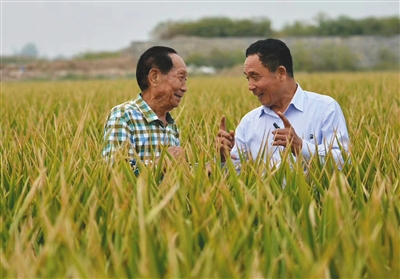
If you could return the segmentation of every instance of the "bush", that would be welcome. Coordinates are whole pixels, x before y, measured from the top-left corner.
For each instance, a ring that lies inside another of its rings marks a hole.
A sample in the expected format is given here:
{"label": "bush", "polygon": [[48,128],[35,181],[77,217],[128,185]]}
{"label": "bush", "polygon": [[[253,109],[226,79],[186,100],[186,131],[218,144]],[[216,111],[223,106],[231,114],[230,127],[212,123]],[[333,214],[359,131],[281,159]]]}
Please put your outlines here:
{"label": "bush", "polygon": [[374,68],[374,69],[379,70],[399,70],[399,60],[398,58],[397,60],[395,55],[391,50],[386,47],[382,47],[379,52],[378,57],[378,61]]}
{"label": "bush", "polygon": [[308,47],[302,43],[298,41],[292,49],[292,54],[293,58],[294,68],[297,71],[313,72],[314,71],[327,71],[331,72],[340,71],[354,71],[358,69],[358,59],[356,55],[347,47],[343,46],[338,46],[327,44],[317,48],[312,48]]}
{"label": "bush", "polygon": [[199,54],[201,53],[194,53],[187,57],[185,60],[188,65],[191,64],[197,66],[209,66],[213,67],[217,69],[229,68],[239,64],[243,63],[244,59],[244,55],[243,52],[238,50],[236,51],[227,52],[219,49],[213,49],[209,55]]}

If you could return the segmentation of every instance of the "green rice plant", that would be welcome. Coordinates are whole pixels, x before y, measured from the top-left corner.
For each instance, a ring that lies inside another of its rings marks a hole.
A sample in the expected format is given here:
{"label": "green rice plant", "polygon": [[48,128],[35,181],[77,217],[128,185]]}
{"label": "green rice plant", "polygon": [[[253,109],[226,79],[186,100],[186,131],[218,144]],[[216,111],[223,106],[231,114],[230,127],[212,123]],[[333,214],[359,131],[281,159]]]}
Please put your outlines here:
{"label": "green rice plant", "polygon": [[[104,124],[109,111],[114,105],[136,97],[139,91],[134,80],[109,80],[45,82],[2,83],[1,97],[0,154],[1,165],[0,204],[0,260],[2,277],[26,277],[121,278],[130,277],[167,278],[271,278],[398,278],[400,271],[400,202],[399,187],[400,159],[399,84],[398,73],[372,73],[298,74],[296,78],[303,88],[333,96],[341,105],[346,118],[351,141],[351,151],[342,170],[337,170],[331,157],[322,162],[316,157],[307,162],[307,172],[300,160],[292,161],[289,152],[282,152],[284,160],[279,168],[272,168],[261,160],[243,161],[240,174],[235,173],[235,166],[229,161],[221,168],[215,146],[215,138],[222,115],[226,115],[228,129],[234,129],[244,114],[260,104],[247,89],[245,77],[193,77],[188,80],[188,90],[180,106],[172,112],[180,128],[182,145],[186,155],[183,161],[176,161],[164,153],[158,166],[140,165],[140,175],[134,175],[128,163],[119,156],[111,166],[101,157]],[[210,175],[204,170],[207,163],[211,169]]]}

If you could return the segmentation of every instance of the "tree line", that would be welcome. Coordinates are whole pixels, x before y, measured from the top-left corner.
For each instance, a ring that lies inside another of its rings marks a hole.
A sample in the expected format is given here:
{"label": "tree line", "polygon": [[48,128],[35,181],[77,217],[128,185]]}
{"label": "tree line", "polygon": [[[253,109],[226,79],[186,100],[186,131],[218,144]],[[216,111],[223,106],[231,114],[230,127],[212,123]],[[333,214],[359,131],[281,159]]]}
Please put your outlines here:
{"label": "tree line", "polygon": [[[291,52],[294,59],[293,64],[295,72],[329,72],[352,71],[358,71],[399,70],[399,60],[393,51],[387,47],[383,46],[379,49],[374,59],[374,63],[368,66],[364,66],[360,65],[360,60],[357,54],[353,50],[346,46],[334,45],[327,43],[318,47],[310,48],[298,41],[292,48]],[[244,59],[244,55],[243,51],[226,51],[218,49],[213,49],[210,54],[205,54],[198,52],[194,52],[184,59],[187,65],[192,65],[198,67],[205,66],[213,67],[218,70],[226,68],[230,68],[236,65],[243,64]]]}
{"label": "tree line", "polygon": [[214,37],[265,37],[278,36],[282,37],[287,36],[343,36],[366,35],[371,35],[390,36],[400,34],[400,18],[395,16],[379,18],[373,17],[369,17],[361,19],[353,19],[347,16],[340,16],[334,20],[325,14],[321,13],[314,18],[314,23],[299,21],[287,24],[280,30],[273,30],[272,23],[267,17],[262,17],[251,19],[233,19],[225,17],[207,17],[194,21],[168,21],[159,23],[151,32],[152,36],[157,39],[170,39],[174,37],[181,36]]}

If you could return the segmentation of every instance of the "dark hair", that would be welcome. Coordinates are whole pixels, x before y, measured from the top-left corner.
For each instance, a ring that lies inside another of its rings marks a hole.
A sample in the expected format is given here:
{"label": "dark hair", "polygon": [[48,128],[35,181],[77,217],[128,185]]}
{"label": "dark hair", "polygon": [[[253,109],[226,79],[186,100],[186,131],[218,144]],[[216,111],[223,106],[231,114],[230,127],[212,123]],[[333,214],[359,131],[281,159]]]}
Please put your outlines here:
{"label": "dark hair", "polygon": [[173,53],[178,54],[175,50],[169,47],[161,46],[154,46],[145,51],[140,57],[137,64],[136,73],[136,77],[138,85],[142,92],[149,88],[148,78],[148,74],[152,68],[156,68],[160,70],[162,74],[167,74],[173,67],[173,63],[171,57],[168,55]]}
{"label": "dark hair", "polygon": [[291,54],[289,49],[284,42],[273,38],[269,38],[264,40],[260,40],[252,44],[247,48],[246,53],[246,57],[252,55],[257,54],[263,66],[267,68],[271,72],[275,72],[279,66],[284,66],[289,76],[294,77],[293,68],[293,63]]}

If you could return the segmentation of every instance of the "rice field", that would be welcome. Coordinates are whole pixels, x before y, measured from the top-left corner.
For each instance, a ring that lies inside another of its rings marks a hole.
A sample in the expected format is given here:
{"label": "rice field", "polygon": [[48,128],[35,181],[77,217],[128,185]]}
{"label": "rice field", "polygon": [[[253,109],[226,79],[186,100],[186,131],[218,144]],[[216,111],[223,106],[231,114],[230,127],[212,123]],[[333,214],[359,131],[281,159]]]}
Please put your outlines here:
{"label": "rice field", "polygon": [[301,165],[285,163],[278,169],[270,169],[261,162],[244,162],[241,174],[236,175],[230,163],[223,170],[217,162],[211,163],[212,174],[208,177],[203,166],[217,157],[214,142],[221,116],[226,115],[228,129],[234,129],[244,114],[260,104],[248,89],[244,76],[188,77],[188,90],[179,108],[171,111],[181,130],[181,142],[186,154],[186,161],[171,161],[163,175],[158,167],[142,168],[139,177],[133,174],[128,164],[121,160],[109,167],[101,157],[103,129],[108,112],[115,105],[136,97],[139,91],[135,80],[110,80],[2,83],[0,139],[1,166],[0,213],[1,278],[238,278],[400,278],[400,115],[399,72],[375,73],[298,74],[296,79],[304,89],[332,96],[339,102],[345,115],[351,140],[351,154],[342,171],[332,168],[332,159],[322,163],[315,157],[310,163],[308,172],[304,173]]}

